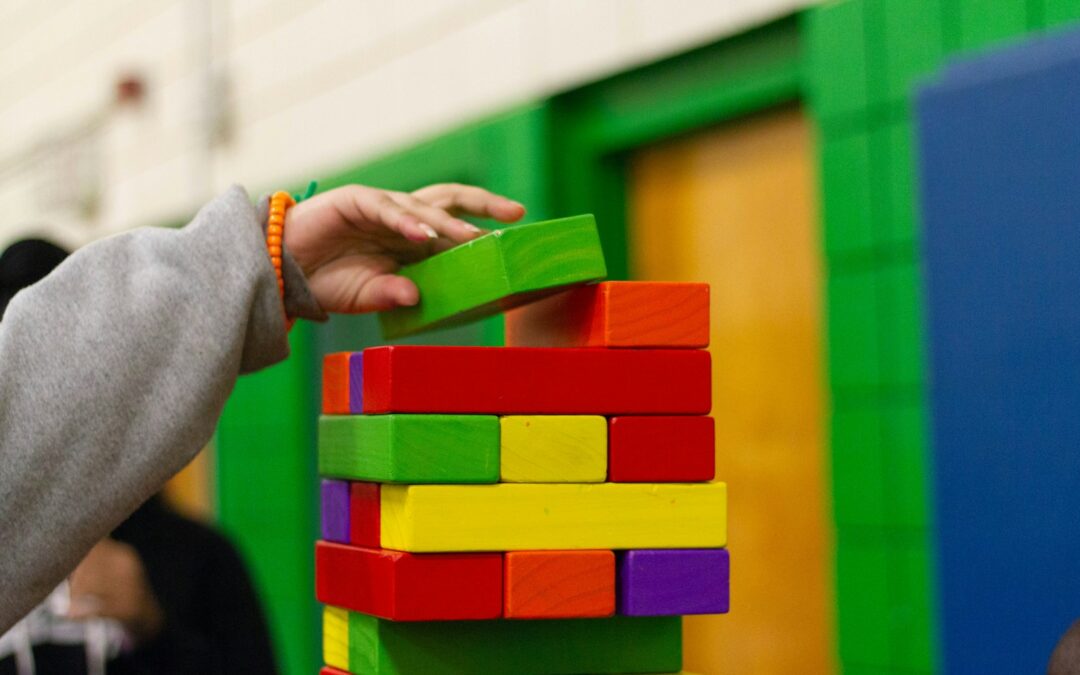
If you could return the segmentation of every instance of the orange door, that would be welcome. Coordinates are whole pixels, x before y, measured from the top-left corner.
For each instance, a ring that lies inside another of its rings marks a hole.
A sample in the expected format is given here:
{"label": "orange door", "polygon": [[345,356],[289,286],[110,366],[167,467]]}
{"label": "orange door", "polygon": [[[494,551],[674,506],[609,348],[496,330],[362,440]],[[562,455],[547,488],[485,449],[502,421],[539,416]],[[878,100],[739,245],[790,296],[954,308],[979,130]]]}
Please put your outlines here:
{"label": "orange door", "polygon": [[822,277],[810,128],[801,109],[791,106],[637,151],[631,161],[631,266],[635,279],[704,281],[711,284],[711,344],[717,441],[717,478],[729,483],[729,545],[732,556],[732,604],[729,616],[687,618],[685,622],[685,669],[707,675],[758,673],[827,673],[834,672],[831,557],[832,530],[827,510],[821,315]]}

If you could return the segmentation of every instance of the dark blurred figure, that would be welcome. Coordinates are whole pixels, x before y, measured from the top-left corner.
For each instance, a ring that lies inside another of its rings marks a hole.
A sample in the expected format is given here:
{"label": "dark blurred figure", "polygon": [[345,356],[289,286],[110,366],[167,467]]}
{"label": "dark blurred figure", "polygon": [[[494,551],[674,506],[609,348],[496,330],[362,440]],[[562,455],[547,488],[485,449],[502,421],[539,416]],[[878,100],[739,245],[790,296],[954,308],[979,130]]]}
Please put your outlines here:
{"label": "dark blurred figure", "polygon": [[1080,675],[1080,620],[1074,622],[1059,642],[1051,656],[1048,668],[1047,675]]}
{"label": "dark blurred figure", "polygon": [[[0,638],[0,675],[150,675],[249,673],[277,673],[266,623],[249,577],[234,547],[216,531],[171,511],[160,497],[153,497],[95,547],[65,583],[27,617]],[[17,291],[44,278],[69,255],[65,250],[45,240],[31,239],[12,244],[0,257],[0,318]]]}

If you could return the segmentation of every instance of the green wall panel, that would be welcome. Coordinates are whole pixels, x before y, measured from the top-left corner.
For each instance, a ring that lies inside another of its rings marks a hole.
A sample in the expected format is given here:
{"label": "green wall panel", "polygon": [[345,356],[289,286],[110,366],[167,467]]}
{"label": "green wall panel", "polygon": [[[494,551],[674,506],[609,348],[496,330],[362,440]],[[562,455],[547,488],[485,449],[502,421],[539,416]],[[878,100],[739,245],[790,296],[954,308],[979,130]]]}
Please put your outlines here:
{"label": "green wall panel", "polygon": [[945,38],[957,48],[964,51],[983,48],[1019,35],[1027,31],[1030,26],[1030,12],[1027,0],[953,0],[954,8],[949,8],[957,14],[954,24],[957,35]]}
{"label": "green wall panel", "polygon": [[892,571],[891,626],[892,637],[891,641],[892,663],[896,666],[918,673],[934,673],[938,655],[937,633],[935,608],[932,603],[935,596],[932,579],[933,561],[924,536],[912,540],[904,540],[893,545],[890,550],[890,567]]}
{"label": "green wall panel", "polygon": [[892,390],[920,385],[924,382],[925,362],[925,335],[922,308],[921,270],[915,262],[888,263],[879,268],[877,283],[880,308],[878,319],[881,372],[881,382]]}
{"label": "green wall panel", "polygon": [[823,188],[823,216],[828,225],[824,233],[826,254],[831,259],[867,252],[874,246],[875,239],[871,184],[870,133],[863,130],[845,130],[838,133],[825,132],[820,149],[821,180]]}
{"label": "green wall panel", "polygon": [[905,101],[914,81],[930,72],[940,64],[945,52],[943,14],[943,4],[952,0],[869,0],[866,5],[867,19],[869,74],[872,102]]}
{"label": "green wall panel", "polygon": [[1050,27],[1056,27],[1080,21],[1080,0],[1041,0],[1040,7],[1040,12],[1042,20],[1045,26]]}
{"label": "green wall panel", "polygon": [[910,250],[918,239],[918,232],[915,195],[917,186],[914,152],[913,124],[906,116],[902,119],[882,122],[871,131],[870,146],[873,182],[872,189],[875,219],[878,230],[878,240],[885,248]]}
{"label": "green wall panel", "polygon": [[831,273],[827,281],[827,316],[828,362],[831,385],[834,391],[853,389],[863,391],[876,388],[880,382],[877,276],[873,269],[861,271],[840,273]]}
{"label": "green wall panel", "polygon": [[889,400],[880,407],[887,495],[886,518],[890,526],[925,532],[930,527],[928,485],[930,484],[925,402],[920,399],[913,400]]}
{"label": "green wall panel", "polygon": [[877,406],[853,404],[834,410],[830,421],[832,457],[832,491],[835,520],[839,527],[856,526],[881,527],[886,521],[886,471],[882,449],[882,418]]}
{"label": "green wall panel", "polygon": [[822,118],[826,118],[861,112],[869,101],[868,89],[866,23],[866,4],[861,0],[846,0],[824,4],[805,15],[806,65],[809,74],[808,91],[813,107]]}
{"label": "green wall panel", "polygon": [[838,648],[845,672],[858,668],[887,668],[892,662],[890,647],[890,622],[888,612],[882,610],[891,606],[889,552],[884,538],[861,536],[856,532],[852,537],[842,530],[838,533],[836,557],[837,562]]}
{"label": "green wall panel", "polygon": [[215,441],[217,513],[220,524],[234,539],[249,567],[267,613],[280,667],[284,673],[309,673],[319,658],[317,643],[318,618],[314,601],[312,549],[317,527],[315,453],[315,420],[313,326],[300,322],[289,335],[292,353],[288,360],[260,372],[240,378],[220,420]]}

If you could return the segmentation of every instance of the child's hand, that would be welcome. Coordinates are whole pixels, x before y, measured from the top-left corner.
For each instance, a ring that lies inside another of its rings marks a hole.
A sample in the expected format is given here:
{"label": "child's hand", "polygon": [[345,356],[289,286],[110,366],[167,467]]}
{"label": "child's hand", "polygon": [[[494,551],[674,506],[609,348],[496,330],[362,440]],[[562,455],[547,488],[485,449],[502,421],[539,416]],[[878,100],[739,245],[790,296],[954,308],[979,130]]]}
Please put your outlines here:
{"label": "child's hand", "polygon": [[332,190],[300,203],[287,211],[284,232],[285,246],[304,271],[311,289],[321,306],[329,312],[350,313],[377,311],[416,304],[420,298],[414,282],[395,274],[400,267],[479,236],[483,231],[454,216],[462,214],[493,218],[502,222],[514,222],[525,214],[522,205],[477,187],[453,184],[439,184],[426,187],[409,194],[353,185]]}

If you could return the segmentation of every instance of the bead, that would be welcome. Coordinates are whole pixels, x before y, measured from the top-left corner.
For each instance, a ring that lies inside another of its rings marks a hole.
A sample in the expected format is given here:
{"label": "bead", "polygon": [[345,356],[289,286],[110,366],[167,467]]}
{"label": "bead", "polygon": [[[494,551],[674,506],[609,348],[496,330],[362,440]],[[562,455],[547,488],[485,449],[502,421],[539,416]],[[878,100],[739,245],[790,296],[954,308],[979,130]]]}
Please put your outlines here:
{"label": "bead", "polygon": [[272,245],[268,247],[270,252],[271,256],[280,257],[282,253],[282,249],[280,245]]}
{"label": "bead", "polygon": [[282,242],[282,238],[281,235],[269,234],[267,238],[267,243],[271,246],[280,246]]}

